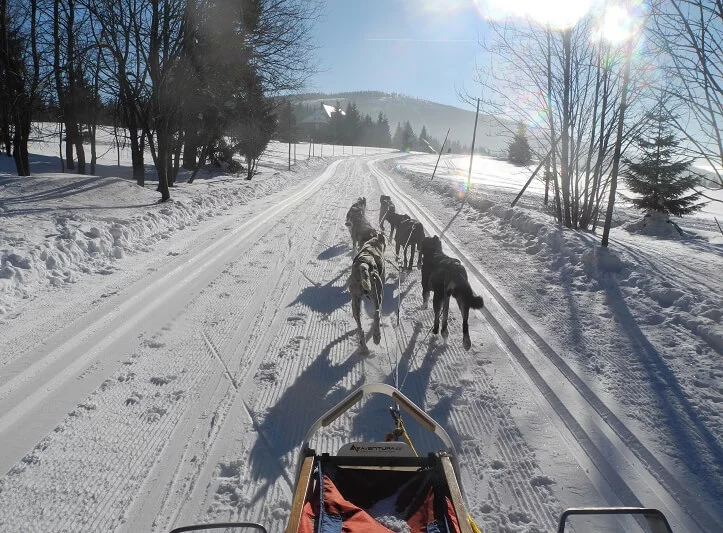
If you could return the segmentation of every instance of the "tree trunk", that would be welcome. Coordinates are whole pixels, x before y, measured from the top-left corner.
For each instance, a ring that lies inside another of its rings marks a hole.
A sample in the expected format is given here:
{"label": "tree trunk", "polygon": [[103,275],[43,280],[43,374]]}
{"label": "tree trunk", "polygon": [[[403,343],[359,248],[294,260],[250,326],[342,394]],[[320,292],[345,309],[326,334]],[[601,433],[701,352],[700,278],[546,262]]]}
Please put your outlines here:
{"label": "tree trunk", "polygon": [[563,45],[563,119],[561,137],[561,179],[562,197],[564,209],[564,223],[566,227],[572,227],[571,214],[569,153],[570,127],[570,99],[571,55],[571,30],[567,29],[562,33]]}
{"label": "tree trunk", "polygon": [[181,134],[182,136],[182,132],[181,132],[176,142],[173,157],[173,168],[172,172],[173,180],[174,185],[177,179],[179,170],[181,155],[183,144]]}
{"label": "tree trunk", "polygon": [[76,123],[73,124],[77,127],[76,131],[75,144],[76,152],[78,163],[78,174],[86,174],[86,162],[84,149],[83,144],[82,125],[77,124],[77,114],[76,116]]}
{"label": "tree trunk", "polygon": [[184,135],[183,158],[183,168],[190,170],[194,170],[196,166],[196,159],[198,151],[198,137],[196,134],[195,128],[190,127],[186,127]]}
{"label": "tree trunk", "polygon": [[552,53],[551,48],[551,32],[548,27],[547,34],[547,95],[548,111],[550,126],[551,150],[552,173],[555,197],[555,205],[557,216],[557,221],[562,223],[562,214],[560,198],[560,193],[558,183],[556,153],[557,141],[555,133],[554,122],[554,115],[552,105],[552,81],[551,58]]}
{"label": "tree trunk", "polygon": [[13,159],[14,159],[18,176],[30,176],[28,144],[31,126],[31,112],[29,99],[25,94],[18,103],[14,114],[15,120],[13,127]]}
{"label": "tree trunk", "polygon": [[96,136],[97,128],[95,124],[88,126],[90,137],[91,163],[90,161],[90,174],[95,175],[97,159],[96,146]]}
{"label": "tree trunk", "polygon": [[133,126],[129,128],[129,137],[131,150],[133,177],[138,186],[144,187],[145,168],[144,170],[144,154],[142,137],[140,135],[134,119],[133,121]]}
{"label": "tree trunk", "polygon": [[194,168],[191,176],[188,181],[189,184],[192,184],[201,166],[205,160],[207,151],[211,141],[209,141],[202,146],[201,152],[198,160]]}
{"label": "tree trunk", "polygon": [[610,194],[607,209],[602,239],[601,246],[607,247],[609,240],[609,234],[611,226],[614,206],[617,183],[617,179],[623,139],[624,119],[627,103],[627,98],[630,76],[632,57],[633,41],[631,36],[626,44],[624,72],[621,93],[620,109],[618,118],[617,135],[613,159],[613,165],[610,178]]}

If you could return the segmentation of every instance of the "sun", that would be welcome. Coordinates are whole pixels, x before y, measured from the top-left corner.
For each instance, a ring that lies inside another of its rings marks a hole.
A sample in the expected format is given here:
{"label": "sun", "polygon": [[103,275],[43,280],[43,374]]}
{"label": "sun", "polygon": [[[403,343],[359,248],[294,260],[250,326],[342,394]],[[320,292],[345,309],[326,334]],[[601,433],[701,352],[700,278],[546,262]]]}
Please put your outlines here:
{"label": "sun", "polygon": [[572,27],[584,16],[588,13],[592,5],[593,0],[473,0],[480,14],[486,19],[497,20],[513,17],[530,19],[542,25],[548,26],[554,29],[563,29]]}
{"label": "sun", "polygon": [[641,10],[640,5],[635,5],[629,8],[614,4],[607,7],[599,23],[595,36],[596,39],[602,39],[614,45],[618,45],[628,40],[640,31],[642,16],[635,12]]}

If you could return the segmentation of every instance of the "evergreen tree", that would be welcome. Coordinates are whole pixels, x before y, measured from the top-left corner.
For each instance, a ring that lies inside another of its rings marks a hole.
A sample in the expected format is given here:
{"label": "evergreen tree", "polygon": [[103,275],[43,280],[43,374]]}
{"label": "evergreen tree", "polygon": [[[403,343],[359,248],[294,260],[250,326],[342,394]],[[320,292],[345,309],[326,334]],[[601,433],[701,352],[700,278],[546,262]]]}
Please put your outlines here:
{"label": "evergreen tree", "polygon": [[403,131],[401,123],[398,123],[394,135],[392,139],[392,147],[398,149],[402,150],[403,140]]}
{"label": "evergreen tree", "polygon": [[331,114],[328,124],[327,133],[328,131],[328,142],[335,144],[344,144],[344,116],[341,111],[340,103],[337,100],[334,110]]}
{"label": "evergreen tree", "polygon": [[394,145],[399,149],[405,151],[410,151],[414,149],[418,143],[418,139],[414,133],[409,121],[405,121],[401,131],[400,145]]}
{"label": "evergreen tree", "polygon": [[523,166],[530,164],[531,160],[531,151],[527,137],[526,126],[520,122],[518,129],[508,147],[508,161],[516,165]]}
{"label": "evergreen tree", "polygon": [[627,169],[622,173],[623,179],[630,191],[639,196],[634,198],[625,198],[638,208],[644,210],[680,216],[696,211],[703,207],[704,203],[696,203],[701,197],[700,193],[686,194],[699,182],[699,176],[689,171],[694,159],[681,159],[675,150],[679,143],[671,133],[668,124],[672,117],[664,111],[663,105],[658,104],[655,110],[646,114],[650,126],[634,139],[642,154],[642,158],[636,162],[626,158],[622,159]]}
{"label": "evergreen tree", "polygon": [[356,145],[360,139],[361,133],[361,116],[355,103],[349,102],[347,105],[343,122],[343,134],[344,144],[351,145]]}
{"label": "evergreen tree", "polygon": [[299,137],[299,130],[297,116],[295,111],[287,101],[282,101],[278,103],[278,121],[276,131],[276,139],[283,143],[297,142]]}
{"label": "evergreen tree", "polygon": [[375,143],[373,144],[376,146],[388,148],[392,147],[392,138],[387,117],[380,110],[376,125]]}
{"label": "evergreen tree", "polygon": [[360,138],[362,146],[376,146],[375,141],[375,137],[376,129],[371,117],[369,114],[366,114],[363,119],[361,123],[361,133]]}
{"label": "evergreen tree", "polygon": [[434,150],[429,146],[431,145],[428,133],[424,124],[419,136],[418,150],[424,152],[431,152]]}
{"label": "evergreen tree", "polygon": [[229,132],[235,144],[234,151],[244,156],[247,164],[247,172],[246,179],[251,180],[256,171],[258,160],[266,148],[277,126],[276,117],[273,111],[273,103],[263,94],[262,79],[254,72],[250,72],[241,88],[243,97],[236,100],[235,105],[229,109],[229,113],[233,119],[233,124]]}

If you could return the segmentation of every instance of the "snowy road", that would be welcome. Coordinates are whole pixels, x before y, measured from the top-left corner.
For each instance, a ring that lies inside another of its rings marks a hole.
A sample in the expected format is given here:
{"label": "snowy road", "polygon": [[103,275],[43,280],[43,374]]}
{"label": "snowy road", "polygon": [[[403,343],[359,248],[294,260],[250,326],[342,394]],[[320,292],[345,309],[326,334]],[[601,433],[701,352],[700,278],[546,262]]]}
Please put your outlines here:
{"label": "snowy road", "polygon": [[[161,531],[195,521],[238,519],[260,521],[272,531],[281,531],[289,511],[296,455],[304,433],[318,415],[361,383],[375,381],[403,384],[403,392],[445,426],[460,451],[463,481],[472,512],[486,531],[553,531],[560,511],[568,506],[632,504],[661,507],[680,531],[712,530],[715,518],[600,399],[593,384],[587,383],[535,332],[535,327],[490,283],[475,257],[484,251],[467,249],[450,231],[446,251],[464,258],[474,287],[484,296],[487,308],[470,319],[471,351],[463,351],[457,309],[450,310],[450,337],[447,345],[429,335],[433,313],[422,309],[418,270],[401,275],[391,268],[385,289],[381,342],[369,355],[358,353],[345,285],[351,260],[344,214],[356,196],[367,196],[370,220],[376,222],[379,193],[391,194],[398,207],[423,221],[428,231],[439,232],[447,224],[397,184],[375,157],[340,160],[302,185],[253,202],[160,245],[156,253],[90,291],[75,285],[63,302],[35,300],[35,309],[47,307],[46,322],[14,324],[0,340],[0,439],[3,443],[0,506],[0,529],[10,531]],[[333,451],[352,438],[381,439],[392,426],[383,401],[353,411],[317,440],[317,449]],[[433,448],[435,444],[413,427],[411,432],[417,448]]]}

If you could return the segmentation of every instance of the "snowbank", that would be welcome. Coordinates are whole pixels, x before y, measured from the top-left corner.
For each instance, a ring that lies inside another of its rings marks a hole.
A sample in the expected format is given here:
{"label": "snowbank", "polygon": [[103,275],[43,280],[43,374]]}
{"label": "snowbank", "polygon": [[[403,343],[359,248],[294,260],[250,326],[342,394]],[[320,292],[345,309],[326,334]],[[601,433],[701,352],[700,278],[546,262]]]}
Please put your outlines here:
{"label": "snowbank", "polygon": [[309,177],[314,170],[324,167],[329,161],[315,160],[296,164],[293,171],[279,171],[262,164],[260,174],[250,181],[226,175],[198,179],[190,185],[182,181],[173,188],[171,201],[157,205],[159,195],[154,189],[155,185],[140,187],[128,179],[70,174],[42,174],[24,178],[11,175],[12,160],[7,158],[0,165],[0,215],[2,227],[0,234],[0,317],[6,314],[24,299],[28,299],[45,287],[74,283],[87,274],[107,274],[113,270],[113,262],[128,255],[150,251],[160,240],[169,239],[177,231],[223,213],[234,205],[240,205],[283,188],[292,186]]}

